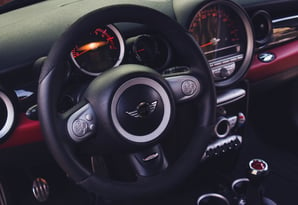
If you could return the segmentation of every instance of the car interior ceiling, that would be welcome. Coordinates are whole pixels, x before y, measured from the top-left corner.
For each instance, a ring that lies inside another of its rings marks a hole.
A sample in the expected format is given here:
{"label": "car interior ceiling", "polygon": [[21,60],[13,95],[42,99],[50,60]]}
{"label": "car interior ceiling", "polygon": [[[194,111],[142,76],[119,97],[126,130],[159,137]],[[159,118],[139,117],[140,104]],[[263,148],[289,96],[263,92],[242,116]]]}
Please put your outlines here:
{"label": "car interior ceiling", "polygon": [[0,8],[0,205],[66,205],[119,205],[180,204],[189,205],[284,205],[295,204],[297,200],[298,182],[298,5],[297,0],[185,0],[145,1],[129,0],[74,0],[19,1],[15,0]]}

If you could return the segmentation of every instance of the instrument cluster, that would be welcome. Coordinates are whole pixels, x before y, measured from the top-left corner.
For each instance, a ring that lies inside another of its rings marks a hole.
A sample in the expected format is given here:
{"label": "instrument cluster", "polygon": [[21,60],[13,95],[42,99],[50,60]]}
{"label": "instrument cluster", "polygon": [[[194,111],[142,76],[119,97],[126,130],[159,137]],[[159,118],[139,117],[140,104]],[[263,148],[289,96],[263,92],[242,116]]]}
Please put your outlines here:
{"label": "instrument cluster", "polygon": [[124,39],[119,30],[115,26],[110,24],[110,25],[98,27],[82,38],[82,40],[77,43],[70,53],[70,57],[73,64],[76,67],[84,73],[91,76],[97,76],[108,69],[117,67],[122,63],[128,63],[146,65],[158,71],[161,71],[167,67],[171,60],[172,52],[169,44],[162,36],[153,34],[145,34],[139,35],[126,39]]}
{"label": "instrument cluster", "polygon": [[[252,28],[250,21],[244,9],[234,2],[226,0],[215,0],[200,4],[193,14],[190,15],[190,19],[187,30],[193,37],[200,47],[205,56],[208,61],[215,83],[216,87],[223,87],[231,85],[240,80],[246,73],[252,59],[254,44],[254,40]],[[87,34],[74,47],[70,53],[70,57],[73,65],[86,74],[93,76],[97,76],[106,70],[128,63],[145,65],[150,67],[161,73],[167,71],[174,60],[173,56],[173,52],[165,37],[155,34],[143,34],[124,39],[119,30],[113,24],[99,27]]]}

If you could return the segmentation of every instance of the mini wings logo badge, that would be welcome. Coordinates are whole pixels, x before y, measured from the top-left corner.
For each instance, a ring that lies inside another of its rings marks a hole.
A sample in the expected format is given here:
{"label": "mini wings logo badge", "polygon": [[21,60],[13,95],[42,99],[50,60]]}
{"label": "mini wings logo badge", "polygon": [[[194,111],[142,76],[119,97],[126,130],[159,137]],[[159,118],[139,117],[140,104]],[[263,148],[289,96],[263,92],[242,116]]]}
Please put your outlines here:
{"label": "mini wings logo badge", "polygon": [[158,101],[154,101],[150,103],[144,102],[142,102],[137,106],[136,110],[132,111],[126,111],[125,113],[132,117],[137,118],[143,118],[148,116],[153,113],[156,109]]}

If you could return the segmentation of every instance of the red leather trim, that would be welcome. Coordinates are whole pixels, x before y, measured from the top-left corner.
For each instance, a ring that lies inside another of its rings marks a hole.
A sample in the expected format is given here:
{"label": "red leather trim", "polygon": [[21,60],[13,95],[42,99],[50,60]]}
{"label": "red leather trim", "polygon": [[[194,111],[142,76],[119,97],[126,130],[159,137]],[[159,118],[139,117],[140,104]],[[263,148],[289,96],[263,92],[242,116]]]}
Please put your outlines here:
{"label": "red leather trim", "polygon": [[7,141],[0,145],[0,149],[3,148],[13,147],[31,143],[41,141],[43,140],[43,137],[39,121],[33,121],[29,119],[24,115],[21,115],[19,118],[18,124],[16,128]]}
{"label": "red leather trim", "polygon": [[298,40],[294,41],[286,44],[272,49],[267,51],[274,53],[276,55],[276,59],[269,63],[264,63],[259,60],[258,61],[257,55],[255,55],[251,66],[246,77],[246,79],[248,79],[252,81],[256,81],[264,79],[267,77],[280,73],[287,70],[288,69],[298,66]]}

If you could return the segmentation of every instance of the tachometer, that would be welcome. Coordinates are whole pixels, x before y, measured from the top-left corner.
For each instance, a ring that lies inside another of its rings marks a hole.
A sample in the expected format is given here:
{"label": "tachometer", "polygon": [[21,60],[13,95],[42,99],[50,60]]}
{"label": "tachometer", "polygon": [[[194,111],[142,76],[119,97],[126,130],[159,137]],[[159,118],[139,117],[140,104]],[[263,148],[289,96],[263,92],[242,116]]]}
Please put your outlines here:
{"label": "tachometer", "polygon": [[213,75],[217,85],[222,85],[224,86],[233,83],[243,76],[247,69],[252,57],[253,47],[253,35],[250,24],[245,11],[236,4],[230,1],[224,0],[217,0],[215,1],[210,1],[199,10],[194,16],[189,27],[189,31],[193,36],[200,46],[207,59],[212,70]]}
{"label": "tachometer", "polygon": [[139,63],[148,66],[157,70],[160,70],[166,67],[170,61],[171,55],[171,51],[170,47],[168,43],[165,39],[160,36],[156,35],[151,35],[145,34],[136,37],[133,42],[132,49],[132,53],[137,61]]}
{"label": "tachometer", "polygon": [[71,57],[75,65],[81,70],[85,73],[95,76],[108,69],[114,67],[118,66],[121,62],[123,58],[124,54],[124,42],[119,31],[112,25],[108,25],[103,27],[97,28],[93,31],[88,34],[80,40],[72,50],[71,53]]}

